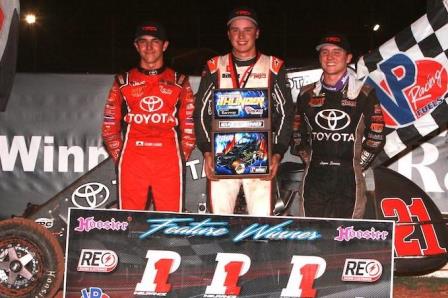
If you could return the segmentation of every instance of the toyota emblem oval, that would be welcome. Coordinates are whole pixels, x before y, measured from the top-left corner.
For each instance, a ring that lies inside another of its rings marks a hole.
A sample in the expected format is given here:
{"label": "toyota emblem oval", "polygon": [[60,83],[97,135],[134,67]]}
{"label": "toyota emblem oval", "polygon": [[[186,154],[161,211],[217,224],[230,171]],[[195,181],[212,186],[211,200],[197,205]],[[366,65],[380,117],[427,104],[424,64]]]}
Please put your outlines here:
{"label": "toyota emblem oval", "polygon": [[87,183],[80,186],[72,193],[72,202],[76,207],[81,208],[89,208],[93,209],[101,206],[108,200],[110,192],[108,188],[104,184],[96,182],[90,182],[92,183]]}

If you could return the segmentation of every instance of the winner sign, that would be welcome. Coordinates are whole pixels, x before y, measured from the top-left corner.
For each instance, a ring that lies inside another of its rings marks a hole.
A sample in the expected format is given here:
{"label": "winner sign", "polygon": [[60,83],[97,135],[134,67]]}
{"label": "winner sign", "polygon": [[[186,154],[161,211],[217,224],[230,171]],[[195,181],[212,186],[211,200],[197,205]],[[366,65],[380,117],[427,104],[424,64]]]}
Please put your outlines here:
{"label": "winner sign", "polygon": [[[392,292],[393,221],[383,221],[320,219],[281,217],[221,216],[207,214],[189,214],[87,209],[70,209],[67,247],[65,297],[69,298],[90,297],[197,297],[220,298],[251,297],[390,297]],[[102,296],[92,295],[100,292]]]}

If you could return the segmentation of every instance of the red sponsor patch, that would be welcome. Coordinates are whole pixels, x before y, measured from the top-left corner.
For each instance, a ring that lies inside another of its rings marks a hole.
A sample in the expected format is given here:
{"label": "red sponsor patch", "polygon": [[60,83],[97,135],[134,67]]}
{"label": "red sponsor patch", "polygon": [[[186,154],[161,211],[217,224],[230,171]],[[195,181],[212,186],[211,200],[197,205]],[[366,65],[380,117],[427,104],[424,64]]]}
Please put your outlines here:
{"label": "red sponsor patch", "polygon": [[377,132],[379,133],[383,131],[384,127],[384,124],[380,123],[371,123],[370,128],[372,131]]}
{"label": "red sponsor patch", "polygon": [[310,99],[309,103],[308,103],[310,107],[318,107],[322,106],[325,102],[325,97],[314,97]]}

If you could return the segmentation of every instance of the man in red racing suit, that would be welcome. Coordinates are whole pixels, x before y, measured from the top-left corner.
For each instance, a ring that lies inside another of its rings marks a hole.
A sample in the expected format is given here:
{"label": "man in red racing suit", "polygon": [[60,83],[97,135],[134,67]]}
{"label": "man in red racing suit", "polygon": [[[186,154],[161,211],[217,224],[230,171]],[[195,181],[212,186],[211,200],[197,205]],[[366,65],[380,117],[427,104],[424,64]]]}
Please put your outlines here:
{"label": "man in red racing suit", "polygon": [[[163,66],[163,53],[168,45],[165,30],[159,23],[147,22],[138,27],[134,44],[140,56],[139,66],[127,72],[116,76],[105,106],[102,134],[107,150],[118,166],[119,205],[121,209],[144,210],[147,204],[149,190],[151,190],[154,208],[158,211],[166,211],[181,212],[183,203],[185,162],[189,157],[194,147],[195,141],[194,129],[192,117],[194,105],[192,91],[187,77]],[[125,137],[122,137],[122,120],[126,125]]]}

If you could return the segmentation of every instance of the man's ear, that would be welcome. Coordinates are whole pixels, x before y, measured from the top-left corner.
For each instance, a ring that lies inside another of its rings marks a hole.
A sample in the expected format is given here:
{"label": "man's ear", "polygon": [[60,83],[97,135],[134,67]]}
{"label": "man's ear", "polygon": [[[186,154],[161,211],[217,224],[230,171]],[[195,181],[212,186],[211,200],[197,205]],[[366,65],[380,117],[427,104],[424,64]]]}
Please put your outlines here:
{"label": "man's ear", "polygon": [[260,29],[258,28],[257,27],[256,35],[256,39],[258,39],[260,33]]}
{"label": "man's ear", "polygon": [[163,51],[167,51],[165,50],[167,49],[169,45],[169,41],[164,41],[163,46]]}
{"label": "man's ear", "polygon": [[348,54],[346,59],[346,63],[349,64],[351,61],[353,57],[353,55],[352,54]]}

